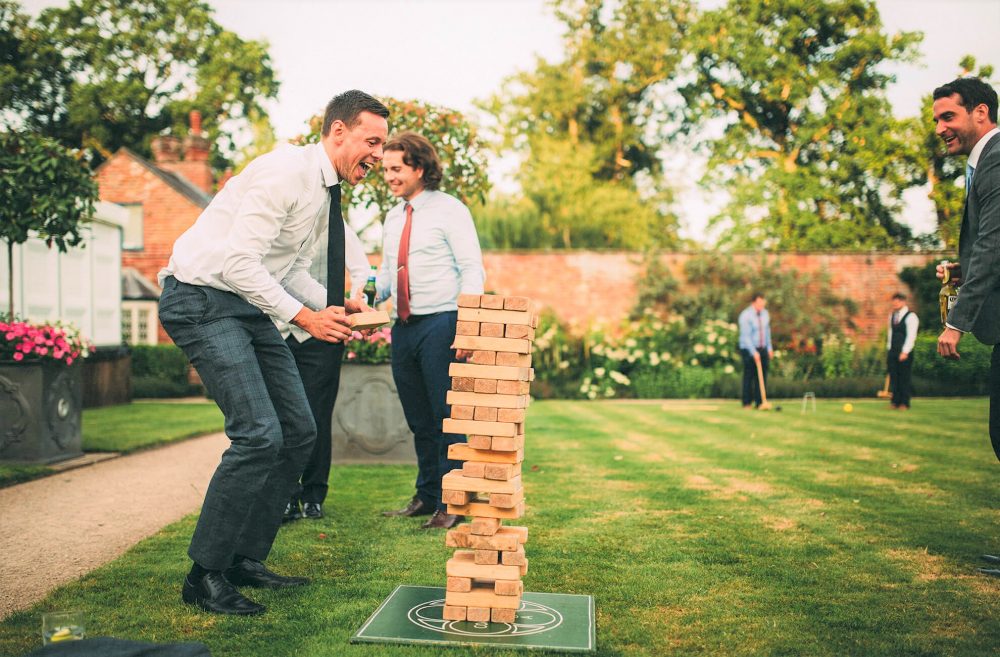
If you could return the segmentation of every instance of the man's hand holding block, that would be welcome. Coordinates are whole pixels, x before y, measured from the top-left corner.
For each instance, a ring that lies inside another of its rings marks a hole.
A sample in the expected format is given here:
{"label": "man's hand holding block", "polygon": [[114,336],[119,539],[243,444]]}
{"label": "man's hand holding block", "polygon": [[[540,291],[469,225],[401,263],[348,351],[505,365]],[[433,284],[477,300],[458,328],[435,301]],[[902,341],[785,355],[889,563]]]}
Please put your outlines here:
{"label": "man's hand holding block", "polygon": [[353,329],[359,331],[377,328],[389,323],[390,319],[387,312],[379,310],[365,311],[367,312],[354,313],[349,316]]}

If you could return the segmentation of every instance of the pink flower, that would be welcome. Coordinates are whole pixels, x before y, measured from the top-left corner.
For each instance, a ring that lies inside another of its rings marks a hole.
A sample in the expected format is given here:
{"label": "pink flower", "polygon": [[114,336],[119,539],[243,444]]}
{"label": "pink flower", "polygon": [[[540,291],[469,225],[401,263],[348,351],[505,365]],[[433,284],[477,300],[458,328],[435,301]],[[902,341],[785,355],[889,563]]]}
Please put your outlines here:
{"label": "pink flower", "polygon": [[347,358],[348,360],[352,360],[357,358],[357,356],[356,352],[352,351],[351,351],[347,353]]}
{"label": "pink flower", "polygon": [[23,360],[24,356],[23,354],[19,352],[15,352],[12,357],[13,357],[13,360],[18,361],[19,361]]}
{"label": "pink flower", "polygon": [[74,359],[71,357],[70,357],[66,359],[66,363],[67,365],[71,365],[72,364]]}

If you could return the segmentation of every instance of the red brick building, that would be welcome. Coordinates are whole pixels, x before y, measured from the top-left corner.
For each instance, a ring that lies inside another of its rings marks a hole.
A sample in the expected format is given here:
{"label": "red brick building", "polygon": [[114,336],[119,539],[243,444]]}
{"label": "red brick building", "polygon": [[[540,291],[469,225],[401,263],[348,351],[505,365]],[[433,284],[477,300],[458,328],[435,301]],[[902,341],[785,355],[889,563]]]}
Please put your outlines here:
{"label": "red brick building", "polygon": [[167,264],[175,240],[192,224],[211,200],[214,182],[209,162],[209,141],[202,135],[200,114],[192,111],[189,135],[183,140],[173,136],[161,136],[154,139],[152,145],[154,158],[152,162],[123,147],[98,168],[95,174],[102,200],[122,205],[129,213],[129,221],[123,232],[122,257],[123,279],[123,299],[122,316],[123,340],[133,344],[151,344],[170,341],[158,324],[156,312],[159,289],[156,284],[157,273]]}

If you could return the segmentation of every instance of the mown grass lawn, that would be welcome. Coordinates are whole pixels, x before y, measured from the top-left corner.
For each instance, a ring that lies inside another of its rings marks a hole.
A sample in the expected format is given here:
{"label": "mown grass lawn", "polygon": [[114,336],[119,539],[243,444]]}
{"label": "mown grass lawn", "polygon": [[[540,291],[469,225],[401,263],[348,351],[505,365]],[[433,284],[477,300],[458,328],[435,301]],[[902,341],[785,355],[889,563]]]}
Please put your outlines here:
{"label": "mown grass lawn", "polygon": [[[527,590],[591,594],[596,600],[598,655],[808,655],[813,656],[992,655],[1000,645],[1000,581],[976,574],[980,553],[1000,550],[1000,467],[988,444],[986,399],[968,400],[919,400],[909,413],[890,411],[883,402],[854,400],[854,413],[843,413],[840,402],[820,400],[818,412],[800,415],[798,402],[786,403],[784,413],[743,412],[735,402],[539,402],[530,407],[525,483],[529,510],[524,522],[529,528]],[[84,609],[92,634],[158,641],[203,640],[215,656],[258,655],[266,656],[517,654],[509,651],[348,644],[348,639],[397,584],[443,585],[447,555],[442,535],[421,532],[416,519],[384,519],[377,512],[404,503],[411,493],[414,469],[401,466],[335,467],[326,520],[298,522],[282,530],[270,562],[277,571],[313,576],[315,583],[298,591],[251,593],[270,610],[254,620],[211,616],[182,605],[179,593],[193,517],[171,526],[117,560],[0,624],[0,654],[21,654],[38,645],[40,612],[58,609]]]}
{"label": "mown grass lawn", "polygon": [[[223,417],[215,403],[134,402],[134,403],[84,410],[82,417],[82,443],[85,452],[116,452],[127,453],[141,449],[169,443],[195,436],[223,430]],[[0,487],[6,486],[51,474],[55,471],[47,466],[0,464]]]}

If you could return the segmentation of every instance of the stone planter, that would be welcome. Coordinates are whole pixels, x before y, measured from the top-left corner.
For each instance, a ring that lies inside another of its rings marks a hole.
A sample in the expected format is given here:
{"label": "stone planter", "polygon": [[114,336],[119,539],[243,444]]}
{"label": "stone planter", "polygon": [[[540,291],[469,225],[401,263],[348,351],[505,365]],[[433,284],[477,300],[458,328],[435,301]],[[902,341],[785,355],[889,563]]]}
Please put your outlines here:
{"label": "stone planter", "polygon": [[406,423],[389,364],[375,365],[351,364],[343,363],[339,391],[332,419],[332,459],[334,463],[416,463],[413,442],[413,436]]}
{"label": "stone planter", "polygon": [[82,455],[81,422],[82,396],[82,368],[79,364],[68,366],[50,360],[32,363],[0,364],[0,460],[21,463],[51,463]]}

